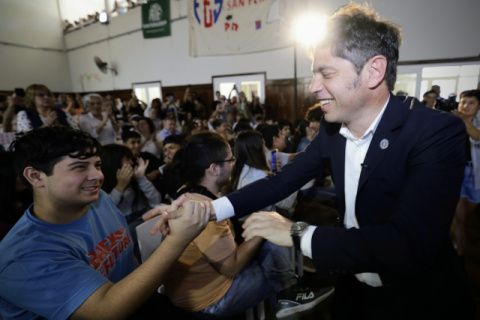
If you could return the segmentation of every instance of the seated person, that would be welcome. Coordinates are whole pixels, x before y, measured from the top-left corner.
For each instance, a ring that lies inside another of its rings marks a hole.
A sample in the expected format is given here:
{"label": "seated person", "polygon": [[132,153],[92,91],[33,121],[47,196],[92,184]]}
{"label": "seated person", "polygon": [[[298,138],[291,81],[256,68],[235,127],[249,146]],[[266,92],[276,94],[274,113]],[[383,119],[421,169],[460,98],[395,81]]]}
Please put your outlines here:
{"label": "seated person", "polygon": [[105,176],[105,180],[101,188],[107,192],[119,210],[125,215],[126,219],[129,224],[140,218],[143,213],[161,203],[161,195],[151,182],[145,177],[145,173],[148,163],[141,158],[134,159],[131,150],[124,146],[115,144],[110,144],[103,147],[103,151],[101,155],[102,165],[101,169]]}
{"label": "seated person", "polygon": [[159,141],[163,141],[167,136],[174,135],[179,135],[180,131],[176,128],[177,123],[175,118],[171,116],[169,116],[164,119],[163,120],[163,129],[157,134],[157,138]]}
{"label": "seated person", "polygon": [[[222,317],[237,314],[255,306],[268,297],[273,304],[272,309],[276,308],[276,293],[288,287],[296,284],[296,277],[292,270],[292,265],[289,252],[269,242],[264,242],[257,238],[236,246],[230,222],[226,220],[221,222],[210,221],[204,231],[191,243],[176,263],[165,283],[166,293],[174,304],[191,312],[197,312],[202,317]],[[217,198],[221,188],[228,183],[235,159],[226,140],[217,133],[205,132],[194,135],[180,151],[175,155],[174,164],[179,173],[183,173],[185,184],[178,194],[186,194],[186,199],[197,200],[213,200]]]}
{"label": "seated person", "polygon": [[148,152],[159,158],[162,149],[162,145],[160,141],[157,142],[155,125],[151,119],[147,117],[140,117],[138,120],[138,130],[142,137],[142,143],[141,152]]}
{"label": "seated person", "polygon": [[89,133],[103,145],[114,143],[117,135],[120,131],[120,127],[117,122],[110,106],[109,111],[104,111],[104,101],[103,97],[95,93],[84,96],[84,105],[88,106],[89,113],[84,115],[80,116],[79,121],[80,130]]}
{"label": "seated person", "polygon": [[[251,130],[252,131],[245,131],[239,134],[236,140],[234,150],[235,157],[236,159],[232,173],[232,178],[227,189],[227,193],[231,192],[260,179],[272,174],[265,157],[265,152],[266,148],[262,136],[259,132]],[[297,192],[293,192],[290,196],[278,202],[263,209],[263,211],[274,211],[275,207],[286,210],[289,214],[293,213],[294,206],[297,196]]]}
{"label": "seated person", "polygon": [[290,153],[295,153],[293,152],[297,151],[292,149],[292,142],[294,130],[293,131],[293,126],[291,122],[285,119],[282,119],[278,120],[278,126],[281,132],[285,138],[286,147],[283,152]]}
{"label": "seated person", "polygon": [[160,172],[158,168],[162,165],[162,161],[152,153],[140,150],[141,148],[141,134],[133,129],[133,127],[123,126],[122,137],[123,145],[131,150],[133,154],[134,158],[142,158],[145,162],[149,162],[145,173],[148,180],[153,182]]}
{"label": "seated person", "polygon": [[228,141],[231,146],[233,146],[234,142],[234,138],[232,134],[231,135],[231,130],[228,124],[225,120],[216,118],[212,124],[214,131],[223,137]]}
{"label": "seated person", "polygon": [[26,88],[24,101],[26,109],[18,112],[17,119],[17,130],[20,132],[26,132],[36,128],[48,126],[60,125],[77,129],[78,127],[70,113],[66,113],[60,108],[54,106],[54,97],[49,88],[41,84],[32,84]]}
{"label": "seated person", "polygon": [[[266,149],[265,150],[265,154],[268,164],[272,171],[276,171],[279,170],[289,162],[291,161],[296,154],[294,153],[287,153],[283,152],[286,147],[286,139],[282,132],[278,129],[280,128],[276,125],[271,125],[266,124],[255,129],[261,133],[265,142]],[[271,168],[272,151],[277,151],[277,159],[276,168]]]}
{"label": "seated person", "polygon": [[176,196],[176,192],[181,185],[180,185],[171,165],[174,157],[177,151],[181,149],[185,142],[183,135],[171,135],[166,137],[164,141],[164,158],[165,164],[159,167],[161,173],[153,182],[156,187],[160,192],[162,196],[163,202],[166,203],[165,200],[171,201]]}
{"label": "seated person", "polygon": [[172,135],[167,137],[164,141],[164,159],[165,165],[160,166],[162,168],[166,165],[172,162],[175,155],[177,151],[181,149],[184,144],[184,137],[181,135]]}
{"label": "seated person", "polygon": [[[183,204],[188,216],[169,221],[170,234],[144,263],[141,268],[136,269],[133,254],[133,243],[124,217],[105,192],[100,189],[103,181],[100,159],[101,145],[88,134],[61,126],[52,126],[33,130],[14,142],[10,148],[14,155],[16,171],[33,190],[34,202],[0,243],[0,318],[8,319],[98,319],[100,314],[104,319],[123,319],[131,315],[147,301],[165,279],[167,272],[189,243],[204,229],[210,213],[205,207],[190,203]],[[176,202],[171,209],[178,209]]]}

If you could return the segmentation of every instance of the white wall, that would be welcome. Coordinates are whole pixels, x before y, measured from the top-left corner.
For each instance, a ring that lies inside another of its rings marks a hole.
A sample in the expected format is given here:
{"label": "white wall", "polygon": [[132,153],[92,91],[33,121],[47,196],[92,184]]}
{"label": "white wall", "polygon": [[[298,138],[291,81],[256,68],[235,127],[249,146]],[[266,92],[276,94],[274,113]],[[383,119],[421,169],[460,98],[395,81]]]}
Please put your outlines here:
{"label": "white wall", "polygon": [[[42,0],[38,1],[18,0],[0,0],[0,70],[1,74],[0,81],[0,90],[12,90],[16,87],[25,87],[33,83],[43,83],[53,90],[60,91],[70,91],[72,87],[67,55],[64,51],[64,38],[62,32],[62,27],[56,0]],[[36,49],[30,47],[52,49],[48,50]]]}
{"label": "white wall", "polygon": [[[65,40],[66,54],[0,45],[0,67],[6,76],[0,79],[0,90],[9,90],[17,86],[25,86],[33,82],[42,82],[55,91],[100,91],[131,88],[132,82],[161,81],[163,86],[211,83],[211,75],[225,75],[258,72],[266,72],[267,79],[278,79],[293,78],[293,47],[261,53],[242,55],[192,58],[188,56],[188,22],[185,18],[172,23],[172,36],[158,39],[143,39],[142,32],[137,30],[141,27],[141,9],[137,8],[112,19],[109,25],[92,25],[63,37],[55,28],[60,25],[60,15],[55,0],[1,0],[0,5],[0,41],[5,41],[61,49]],[[382,17],[393,20],[402,26],[404,41],[400,53],[400,61],[473,57],[480,55],[480,42],[478,36],[480,29],[480,1],[476,0],[401,0],[369,0]],[[339,5],[347,4],[349,0],[333,1],[307,0],[308,10],[318,10],[329,16]],[[307,77],[311,76],[310,65],[303,48],[298,47],[298,77]],[[94,55],[116,67],[119,73],[116,77],[110,73],[104,74],[98,70],[93,61]],[[187,0],[171,1],[171,19],[186,15]],[[71,0],[58,0],[61,8]],[[131,34],[105,40],[129,32]],[[90,4],[99,0],[89,0]]]}
{"label": "white wall", "polygon": [[[100,12],[105,9],[105,0],[83,0],[79,1],[73,0],[58,0],[58,4],[60,13],[62,20],[69,20],[72,24],[81,18],[87,18],[89,14],[95,14],[95,12]],[[36,0],[41,1],[43,0]]]}

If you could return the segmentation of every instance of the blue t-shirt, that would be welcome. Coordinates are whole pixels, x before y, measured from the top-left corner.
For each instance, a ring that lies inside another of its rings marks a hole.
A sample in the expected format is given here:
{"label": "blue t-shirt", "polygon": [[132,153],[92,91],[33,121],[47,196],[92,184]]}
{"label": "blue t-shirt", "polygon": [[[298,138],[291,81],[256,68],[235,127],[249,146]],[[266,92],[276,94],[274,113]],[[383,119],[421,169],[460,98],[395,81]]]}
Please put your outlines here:
{"label": "blue t-shirt", "polygon": [[0,311],[4,319],[66,319],[96,290],[108,281],[117,282],[122,279],[135,269],[132,239],[124,216],[116,207],[108,195],[102,189],[96,202],[90,204],[87,213],[81,218],[69,224],[52,224],[41,221],[31,214],[32,205],[0,243]]}

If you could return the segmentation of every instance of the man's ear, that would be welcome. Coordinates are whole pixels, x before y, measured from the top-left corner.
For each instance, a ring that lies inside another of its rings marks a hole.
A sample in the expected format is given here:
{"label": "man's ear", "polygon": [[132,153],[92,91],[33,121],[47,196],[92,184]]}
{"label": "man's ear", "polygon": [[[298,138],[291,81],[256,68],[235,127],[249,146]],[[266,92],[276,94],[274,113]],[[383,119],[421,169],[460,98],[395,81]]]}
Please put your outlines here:
{"label": "man's ear", "polygon": [[366,66],[368,67],[367,74],[368,80],[367,78],[368,87],[373,89],[379,86],[384,80],[387,66],[387,60],[385,56],[381,55],[378,55],[373,57],[367,62]]}
{"label": "man's ear", "polygon": [[24,170],[23,174],[24,176],[32,186],[33,187],[41,187],[45,186],[45,179],[46,175],[43,172],[36,169],[32,167],[26,167]]}
{"label": "man's ear", "polygon": [[213,176],[217,176],[218,174],[218,165],[214,163],[212,163],[206,170],[206,174],[209,174]]}

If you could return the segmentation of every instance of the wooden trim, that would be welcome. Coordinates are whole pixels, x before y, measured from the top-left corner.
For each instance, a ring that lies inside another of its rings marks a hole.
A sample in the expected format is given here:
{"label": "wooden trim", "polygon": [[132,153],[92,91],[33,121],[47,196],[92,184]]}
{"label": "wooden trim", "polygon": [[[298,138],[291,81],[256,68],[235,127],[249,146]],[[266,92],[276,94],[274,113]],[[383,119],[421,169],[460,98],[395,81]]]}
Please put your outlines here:
{"label": "wooden trim", "polygon": [[402,61],[397,63],[397,65],[401,66],[410,65],[418,65],[433,64],[448,63],[467,62],[471,62],[480,61],[480,56],[478,57],[468,57],[460,58],[440,59],[422,60]]}

